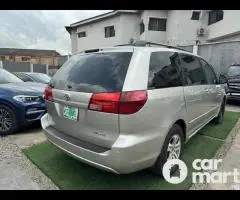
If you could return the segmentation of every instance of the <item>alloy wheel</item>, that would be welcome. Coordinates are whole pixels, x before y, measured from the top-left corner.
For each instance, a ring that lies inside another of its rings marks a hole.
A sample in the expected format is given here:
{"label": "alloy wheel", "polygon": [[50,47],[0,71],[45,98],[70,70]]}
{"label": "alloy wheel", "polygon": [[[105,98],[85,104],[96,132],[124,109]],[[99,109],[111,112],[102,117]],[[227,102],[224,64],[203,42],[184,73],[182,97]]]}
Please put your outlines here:
{"label": "alloy wheel", "polygon": [[174,134],[169,141],[168,147],[167,150],[167,155],[168,153],[167,157],[168,161],[170,159],[178,159],[180,157],[181,151],[181,139],[179,135],[178,134]]}
{"label": "alloy wheel", "polygon": [[0,108],[0,131],[3,132],[9,131],[11,129],[13,122],[13,120],[11,115],[6,109],[2,108]]}

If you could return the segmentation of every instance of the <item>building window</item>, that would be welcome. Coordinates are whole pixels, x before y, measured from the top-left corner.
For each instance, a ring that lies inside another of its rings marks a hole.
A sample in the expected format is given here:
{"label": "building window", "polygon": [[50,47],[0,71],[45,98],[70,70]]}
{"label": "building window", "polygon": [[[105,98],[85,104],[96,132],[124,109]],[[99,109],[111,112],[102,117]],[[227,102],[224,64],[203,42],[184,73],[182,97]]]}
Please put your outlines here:
{"label": "building window", "polygon": [[105,27],[105,38],[112,37],[116,36],[115,35],[115,33],[114,26],[107,26],[109,27]]}
{"label": "building window", "polygon": [[24,61],[30,61],[30,58],[28,57],[22,57],[21,60]]}
{"label": "building window", "polygon": [[78,34],[78,38],[85,37],[86,37],[86,32],[85,31],[83,32],[79,32]]}
{"label": "building window", "polygon": [[167,19],[151,18],[150,17],[149,22],[148,30],[153,31],[166,31],[166,23]]}
{"label": "building window", "polygon": [[200,16],[200,11],[193,11],[192,14],[191,20],[199,20]]}
{"label": "building window", "polygon": [[209,16],[208,25],[210,25],[222,20],[223,20],[223,16],[224,12],[221,10],[213,10],[209,12]]}
{"label": "building window", "polygon": [[0,56],[0,60],[3,61],[5,60],[5,56]]}
{"label": "building window", "polygon": [[145,30],[145,26],[143,22],[143,20],[140,24],[140,36]]}

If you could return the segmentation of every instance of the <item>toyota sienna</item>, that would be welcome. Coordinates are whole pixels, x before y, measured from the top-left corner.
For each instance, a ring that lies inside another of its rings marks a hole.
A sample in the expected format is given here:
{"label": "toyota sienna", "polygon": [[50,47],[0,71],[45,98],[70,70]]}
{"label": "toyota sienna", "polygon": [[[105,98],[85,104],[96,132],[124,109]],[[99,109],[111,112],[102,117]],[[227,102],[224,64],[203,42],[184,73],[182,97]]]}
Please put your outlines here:
{"label": "toyota sienna", "polygon": [[129,45],[89,50],[75,54],[65,63],[53,77],[45,91],[45,97],[47,112],[41,119],[41,123],[48,140],[69,155],[95,167],[118,174],[126,174],[147,168],[151,168],[154,172],[161,175],[163,164],[169,159],[179,159],[185,143],[203,127],[211,121],[218,123],[223,123],[223,117],[225,108],[226,96],[224,88],[216,75],[212,66],[199,56],[177,48],[161,45],[152,45],[146,43],[142,45]]}

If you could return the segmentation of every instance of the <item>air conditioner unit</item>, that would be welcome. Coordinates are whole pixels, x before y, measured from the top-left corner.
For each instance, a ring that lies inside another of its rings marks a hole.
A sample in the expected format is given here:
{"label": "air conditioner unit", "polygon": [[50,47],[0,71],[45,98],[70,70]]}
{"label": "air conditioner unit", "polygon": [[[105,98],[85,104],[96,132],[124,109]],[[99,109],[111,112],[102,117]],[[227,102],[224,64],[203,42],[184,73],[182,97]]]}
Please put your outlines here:
{"label": "air conditioner unit", "polygon": [[200,36],[204,36],[206,31],[205,30],[204,28],[198,28],[197,31],[197,35]]}

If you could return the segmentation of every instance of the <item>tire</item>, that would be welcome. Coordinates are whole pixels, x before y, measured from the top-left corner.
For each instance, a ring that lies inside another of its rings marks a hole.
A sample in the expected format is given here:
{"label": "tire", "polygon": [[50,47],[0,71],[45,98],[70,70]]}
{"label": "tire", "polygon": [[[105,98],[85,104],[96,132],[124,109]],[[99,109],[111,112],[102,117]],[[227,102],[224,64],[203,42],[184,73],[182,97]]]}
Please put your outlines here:
{"label": "tire", "polygon": [[[163,166],[168,159],[172,159],[171,158],[169,158],[168,146],[170,142],[171,143],[173,136],[178,135],[178,136],[180,140],[180,152],[178,157],[175,157],[175,159],[177,159],[181,156],[184,144],[184,137],[183,130],[181,126],[177,124],[174,124],[170,130],[164,142],[163,147],[159,156],[157,159],[157,160],[152,168],[152,171],[156,174],[160,176],[162,176],[162,172]],[[172,171],[173,174],[176,169]]]}
{"label": "tire", "polygon": [[217,117],[215,118],[214,118],[213,122],[216,124],[223,124],[224,120],[225,105],[225,100],[222,101],[224,102],[222,102],[220,110]]}
{"label": "tire", "polygon": [[[4,105],[0,105],[0,135],[2,136],[14,133],[18,128],[19,126],[17,121],[15,112],[10,108],[9,107]],[[5,124],[4,122],[5,120]],[[7,127],[6,125],[7,123]]]}

